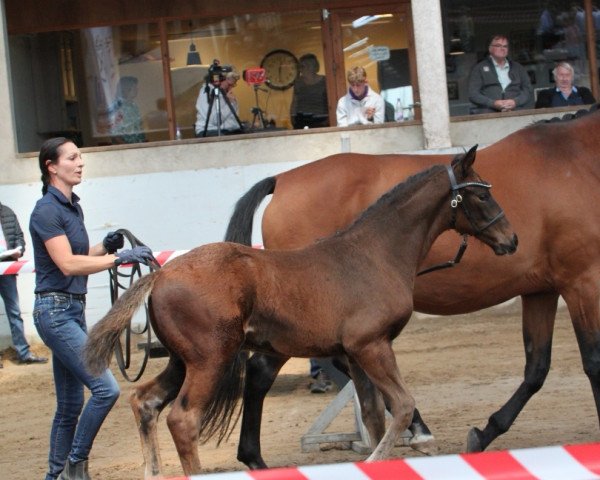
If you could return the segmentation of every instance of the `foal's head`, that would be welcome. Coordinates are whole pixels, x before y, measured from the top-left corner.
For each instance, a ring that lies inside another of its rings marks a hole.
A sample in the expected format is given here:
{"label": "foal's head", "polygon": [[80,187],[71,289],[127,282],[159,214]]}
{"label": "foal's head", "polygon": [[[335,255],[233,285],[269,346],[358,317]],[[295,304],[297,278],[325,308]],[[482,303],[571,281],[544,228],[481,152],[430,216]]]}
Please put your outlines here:
{"label": "foal's head", "polygon": [[473,168],[477,146],[473,146],[467,153],[456,156],[448,168],[448,174],[450,178],[452,196],[451,207],[454,211],[453,216],[453,226],[458,232],[473,235],[492,248],[497,255],[511,254],[516,251],[518,240],[502,209],[492,196],[490,192],[491,185],[482,180]]}

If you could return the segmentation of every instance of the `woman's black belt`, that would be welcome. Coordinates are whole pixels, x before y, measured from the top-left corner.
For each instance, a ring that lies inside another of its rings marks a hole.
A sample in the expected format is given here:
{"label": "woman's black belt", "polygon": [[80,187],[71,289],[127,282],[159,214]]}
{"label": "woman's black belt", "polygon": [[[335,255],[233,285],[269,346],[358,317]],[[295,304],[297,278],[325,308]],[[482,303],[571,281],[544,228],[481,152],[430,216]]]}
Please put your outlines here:
{"label": "woman's black belt", "polygon": [[86,301],[86,294],[78,294],[59,291],[51,291],[49,292],[41,292],[36,294],[36,298],[53,297],[59,296],[75,300]]}

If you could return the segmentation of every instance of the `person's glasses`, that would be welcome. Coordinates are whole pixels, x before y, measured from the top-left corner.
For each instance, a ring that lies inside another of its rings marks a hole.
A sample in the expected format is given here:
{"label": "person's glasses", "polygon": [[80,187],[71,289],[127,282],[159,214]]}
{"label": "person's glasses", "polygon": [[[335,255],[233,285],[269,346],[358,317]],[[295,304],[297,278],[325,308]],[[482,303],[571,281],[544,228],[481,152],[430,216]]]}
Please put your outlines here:
{"label": "person's glasses", "polygon": [[508,49],[509,45],[507,44],[491,44],[492,47],[499,48]]}

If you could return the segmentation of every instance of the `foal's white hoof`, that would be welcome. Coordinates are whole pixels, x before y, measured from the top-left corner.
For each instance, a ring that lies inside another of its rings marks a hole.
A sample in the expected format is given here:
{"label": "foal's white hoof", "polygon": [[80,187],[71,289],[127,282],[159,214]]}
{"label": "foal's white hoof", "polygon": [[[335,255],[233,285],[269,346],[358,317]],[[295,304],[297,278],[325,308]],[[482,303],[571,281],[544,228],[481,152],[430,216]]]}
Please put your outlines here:
{"label": "foal's white hoof", "polygon": [[438,448],[435,442],[433,435],[429,434],[417,434],[410,439],[409,446],[413,449],[426,455],[436,455],[438,452]]}

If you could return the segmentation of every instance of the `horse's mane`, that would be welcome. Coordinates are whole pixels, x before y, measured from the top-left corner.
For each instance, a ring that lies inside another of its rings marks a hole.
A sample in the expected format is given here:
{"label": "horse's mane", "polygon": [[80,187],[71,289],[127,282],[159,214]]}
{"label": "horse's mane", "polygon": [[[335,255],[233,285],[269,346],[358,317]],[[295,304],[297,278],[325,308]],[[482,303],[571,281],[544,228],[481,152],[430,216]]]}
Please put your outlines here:
{"label": "horse's mane", "polygon": [[[346,228],[336,232],[333,236],[337,236],[341,235],[355,226],[378,212],[385,206],[409,196],[412,191],[417,188],[421,180],[434,174],[445,170],[445,166],[441,165],[434,165],[427,169],[410,176],[404,181],[396,185],[385,193],[365,210]],[[459,156],[458,154],[455,159]]]}
{"label": "horse's mane", "polygon": [[533,125],[550,123],[563,122],[570,121],[579,118],[595,111],[600,108],[600,104],[597,103],[592,105],[589,109],[581,109],[573,113],[567,113],[560,117],[553,117],[549,119],[544,119],[534,122],[533,121]]}

